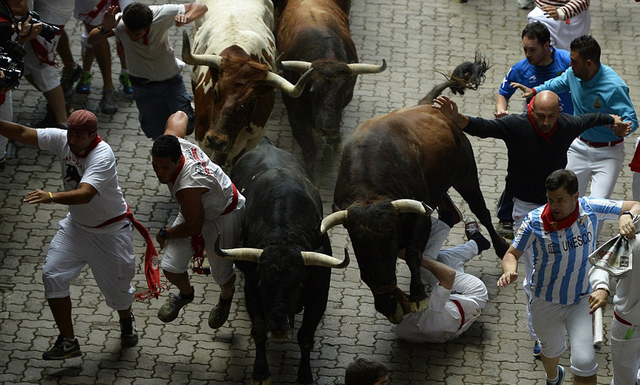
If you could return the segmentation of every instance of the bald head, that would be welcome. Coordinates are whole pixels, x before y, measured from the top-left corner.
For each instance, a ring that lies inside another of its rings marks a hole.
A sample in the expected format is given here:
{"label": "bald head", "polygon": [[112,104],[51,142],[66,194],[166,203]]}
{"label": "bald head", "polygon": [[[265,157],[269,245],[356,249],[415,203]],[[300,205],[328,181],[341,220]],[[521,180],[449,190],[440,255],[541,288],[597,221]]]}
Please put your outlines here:
{"label": "bald head", "polygon": [[557,94],[552,91],[542,91],[535,95],[533,107],[537,109],[559,109],[559,98]]}
{"label": "bald head", "polygon": [[542,91],[534,97],[531,113],[538,129],[543,133],[549,133],[555,126],[560,113],[559,98],[557,94],[551,91]]}

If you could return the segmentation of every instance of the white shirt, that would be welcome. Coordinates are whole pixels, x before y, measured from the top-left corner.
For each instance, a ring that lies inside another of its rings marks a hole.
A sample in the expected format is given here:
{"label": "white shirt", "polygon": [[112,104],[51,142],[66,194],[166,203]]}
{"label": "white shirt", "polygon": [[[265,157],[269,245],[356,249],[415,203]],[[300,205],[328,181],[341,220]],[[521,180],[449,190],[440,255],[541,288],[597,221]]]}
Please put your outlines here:
{"label": "white shirt", "polygon": [[[206,220],[212,220],[217,218],[232,203],[233,195],[233,189],[231,180],[218,165],[212,162],[201,149],[189,141],[178,138],[182,148],[185,161],[174,182],[167,183],[169,190],[174,198],[178,191],[189,188],[205,188],[209,190],[202,195],[202,203],[204,207]],[[245,199],[238,191],[238,199],[235,210],[240,210],[244,205]]]}
{"label": "white shirt", "polygon": [[[629,240],[629,245],[632,251],[635,264],[629,273],[623,277],[619,278],[613,300],[615,312],[624,320],[636,326],[640,326],[640,290],[637,289],[640,282],[640,267],[636,264],[640,263],[640,234],[637,234],[635,239]],[[590,284],[596,289],[603,287],[609,290],[610,286],[610,277],[607,271],[593,267],[589,274]]]}
{"label": "white shirt", "polygon": [[531,247],[533,252],[533,269],[530,279],[531,292],[534,296],[546,301],[566,305],[572,304],[590,293],[591,289],[587,276],[591,265],[588,259],[589,254],[595,250],[597,238],[596,233],[599,222],[603,220],[613,220],[619,217],[623,201],[580,197],[578,201],[579,207],[578,219],[569,227],[562,230],[550,232],[545,231],[541,216],[545,206],[536,209],[528,214],[515,235],[513,245],[519,252]]}
{"label": "white shirt", "polygon": [[[185,65],[175,57],[174,50],[169,43],[168,32],[171,27],[175,25],[174,16],[186,13],[184,4],[169,4],[157,6],[149,6],[153,14],[153,20],[148,34],[146,38],[147,45],[144,37],[135,42],[130,39],[126,32],[125,22],[121,20],[113,31],[123,44],[129,73],[134,76],[143,78],[153,81],[161,81],[169,79],[179,74]],[[118,13],[117,18],[122,15]]]}
{"label": "white shirt", "polygon": [[98,233],[108,232],[112,229],[122,227],[122,223],[118,222],[99,229],[90,229],[127,212],[126,203],[118,183],[115,159],[112,149],[106,142],[102,141],[84,158],[78,158],[71,151],[67,143],[67,131],[55,128],[37,129],[39,148],[53,152],[60,161],[64,190],[68,191],[76,189],[80,183],[91,184],[98,192],[88,204],[69,205],[69,218],[78,224],[85,226],[86,230]]}
{"label": "white shirt", "polygon": [[[439,343],[456,338],[470,327],[473,322],[480,316],[488,300],[487,288],[481,280],[467,273],[457,272],[450,292],[438,284],[432,288],[429,298],[429,304],[427,310],[415,312],[405,315],[401,323],[396,326],[395,332],[398,337],[410,342],[422,343],[426,342]],[[458,301],[464,311],[464,324],[458,307],[452,300]]]}

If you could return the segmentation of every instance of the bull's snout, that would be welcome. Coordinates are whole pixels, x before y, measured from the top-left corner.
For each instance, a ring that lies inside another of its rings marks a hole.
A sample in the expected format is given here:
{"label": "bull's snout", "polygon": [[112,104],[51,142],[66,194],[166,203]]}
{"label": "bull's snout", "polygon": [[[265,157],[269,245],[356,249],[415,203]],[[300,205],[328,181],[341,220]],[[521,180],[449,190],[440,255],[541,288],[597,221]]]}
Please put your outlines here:
{"label": "bull's snout", "polygon": [[318,132],[322,138],[324,138],[326,144],[331,145],[335,145],[339,143],[341,138],[340,131],[340,127],[322,127],[318,129]]}
{"label": "bull's snout", "polygon": [[293,317],[288,315],[288,309],[282,305],[276,305],[271,312],[267,323],[269,334],[269,338],[275,341],[287,341],[292,337]]}
{"label": "bull's snout", "polygon": [[207,134],[205,137],[205,141],[206,145],[212,149],[217,152],[226,150],[228,146],[229,142],[228,137],[225,135]]}

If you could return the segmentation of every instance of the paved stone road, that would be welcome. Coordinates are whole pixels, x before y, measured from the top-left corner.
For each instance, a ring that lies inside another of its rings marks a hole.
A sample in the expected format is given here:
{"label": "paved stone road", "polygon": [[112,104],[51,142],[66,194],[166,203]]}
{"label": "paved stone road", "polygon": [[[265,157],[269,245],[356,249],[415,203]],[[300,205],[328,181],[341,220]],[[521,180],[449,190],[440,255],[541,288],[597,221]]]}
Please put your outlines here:
{"label": "paved stone road", "polygon": [[[61,187],[57,160],[50,154],[19,145],[0,178],[0,383],[15,384],[185,384],[248,384],[254,355],[249,322],[242,294],[236,295],[229,324],[217,331],[208,328],[206,318],[218,295],[217,286],[206,276],[195,277],[196,299],[174,323],[164,325],[155,314],[165,299],[133,304],[141,337],[138,347],[121,350],[116,313],[105,305],[89,270],[84,271],[73,286],[74,322],[84,355],[62,363],[41,361],[41,353],[50,347],[58,333],[42,295],[41,265],[58,221],[67,213],[64,205],[30,206],[21,202],[27,191],[37,188],[55,190]],[[522,57],[519,38],[528,11],[517,9],[515,0],[471,0],[464,5],[451,1],[369,0],[354,2],[351,12],[351,28],[361,61],[371,63],[386,59],[390,66],[385,73],[360,77],[353,100],[344,113],[343,132],[345,138],[359,123],[401,106],[413,105],[443,78],[435,70],[448,72],[478,51],[486,55],[494,66],[488,73],[485,87],[457,98],[462,112],[492,118],[494,93],[508,67]],[[495,283],[501,271],[495,253],[489,251],[467,263],[467,270],[481,278],[489,288],[490,300],[482,317],[458,340],[444,344],[410,344],[396,340],[390,323],[374,311],[370,292],[360,280],[356,261],[345,271],[333,272],[329,306],[318,331],[311,364],[318,384],[342,384],[344,369],[357,355],[378,359],[390,367],[394,384],[542,384],[543,371],[540,362],[532,360],[531,343],[525,330],[524,296],[518,284],[498,291]],[[120,182],[130,206],[153,233],[178,213],[165,187],[159,185],[150,167],[150,141],[140,133],[135,105],[122,99],[114,116],[98,114],[102,137],[116,150]],[[633,23],[640,12],[640,6],[629,0],[592,2],[592,32],[603,47],[603,62],[612,66],[629,84],[634,102],[640,100],[638,70],[640,26]],[[487,204],[492,208],[503,187],[506,163],[503,143],[472,139]],[[274,383],[294,383],[299,353],[295,342],[269,344],[269,359]],[[28,125],[40,119],[44,113],[45,99],[25,82],[14,94],[15,121]],[[301,155],[291,135],[286,114],[279,96],[268,127],[268,136],[280,147]],[[326,213],[330,212],[337,160],[327,152],[320,185]],[[100,73],[94,64],[94,92],[87,96],[74,95],[71,105],[97,110],[101,87]],[[605,344],[599,354],[600,384],[608,384],[611,375],[610,350]],[[342,257],[344,247],[350,247],[345,229],[337,228],[330,233],[335,255]],[[616,197],[631,198],[630,170],[624,169],[615,192]],[[67,26],[72,42],[72,49],[78,60],[81,26],[72,19]],[[456,225],[446,245],[450,246],[463,242],[463,225]],[[400,283],[408,288],[408,270],[399,263]],[[141,267],[134,281],[138,288],[146,287]],[[181,46],[178,29],[172,30],[172,40],[176,47]],[[452,194],[465,213],[471,213],[456,193]],[[137,255],[143,253],[143,241],[136,235]],[[628,160],[634,147],[631,139],[627,143]],[[116,80],[120,65],[115,60],[113,73]],[[606,226],[603,239],[612,233],[611,226]],[[560,363],[568,367],[567,352]],[[610,323],[610,308],[604,322]]]}

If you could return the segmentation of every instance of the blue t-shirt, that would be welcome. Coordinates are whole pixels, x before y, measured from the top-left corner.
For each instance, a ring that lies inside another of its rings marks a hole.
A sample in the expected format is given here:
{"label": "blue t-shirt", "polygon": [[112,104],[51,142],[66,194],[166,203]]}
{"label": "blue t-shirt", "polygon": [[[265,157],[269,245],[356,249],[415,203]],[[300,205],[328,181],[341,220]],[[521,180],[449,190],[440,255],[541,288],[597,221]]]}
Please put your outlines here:
{"label": "blue t-shirt", "polygon": [[[561,75],[564,71],[570,67],[570,53],[565,50],[552,48],[552,63],[546,66],[533,66],[525,59],[521,60],[512,67],[503,80],[499,89],[499,94],[509,100],[517,89],[510,86],[511,82],[519,83],[529,88],[533,88],[544,83],[546,81]],[[573,114],[573,107],[570,92],[563,92],[558,94],[560,98],[560,105],[563,113]]]}
{"label": "blue t-shirt", "polygon": [[[624,122],[631,122],[631,132],[635,131],[639,125],[635,110],[629,95],[629,88],[620,76],[613,69],[601,63],[598,72],[588,81],[584,81],[576,77],[571,68],[559,76],[535,87],[535,91],[551,90],[557,93],[570,90],[575,109],[574,114],[578,115],[590,112],[597,112],[605,114],[615,114],[620,116]],[[619,139],[611,128],[604,126],[597,126],[584,132],[580,137],[593,142],[603,142],[614,141]]]}

